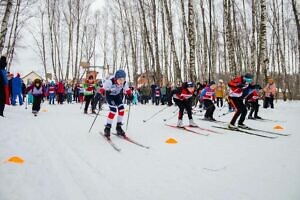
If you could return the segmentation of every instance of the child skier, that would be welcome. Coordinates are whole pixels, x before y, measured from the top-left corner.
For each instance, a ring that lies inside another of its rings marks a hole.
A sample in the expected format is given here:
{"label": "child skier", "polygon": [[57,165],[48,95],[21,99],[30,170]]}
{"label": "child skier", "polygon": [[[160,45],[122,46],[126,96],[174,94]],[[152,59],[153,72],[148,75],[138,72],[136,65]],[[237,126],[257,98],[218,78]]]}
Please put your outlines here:
{"label": "child skier", "polygon": [[184,110],[186,110],[188,115],[189,121],[189,126],[193,127],[197,127],[197,124],[194,123],[192,116],[192,97],[194,93],[194,83],[192,82],[184,82],[181,87],[177,88],[176,89],[172,91],[173,96],[173,100],[175,103],[179,108],[178,121],[177,126],[182,128],[183,126],[182,117],[183,119]]}
{"label": "child skier", "polygon": [[67,87],[67,103],[70,104],[72,103],[72,100],[73,90],[72,86],[68,84]]}
{"label": "child skier", "polygon": [[215,93],[214,89],[215,83],[214,81],[211,81],[202,91],[200,95],[200,101],[202,101],[203,102],[206,109],[206,113],[205,114],[204,119],[210,121],[217,121],[213,118],[213,114],[215,109],[214,100],[215,102]]}
{"label": "child skier", "polygon": [[32,112],[36,117],[38,113],[39,112],[42,99],[44,97],[45,93],[45,89],[43,85],[42,86],[42,81],[39,79],[35,79],[32,85],[27,88],[28,89],[26,90],[31,92],[33,96],[33,101]]}
{"label": "child skier", "polygon": [[274,103],[273,103],[275,95],[276,95],[277,89],[275,84],[272,78],[269,78],[268,81],[267,85],[265,86],[263,90],[265,94],[265,97],[263,105],[264,108],[268,108],[270,106],[273,110],[274,108]]}
{"label": "child skier", "polygon": [[49,104],[53,104],[54,106],[54,102],[56,94],[56,90],[55,86],[54,81],[51,81],[49,88],[48,86],[49,100]]}
{"label": "child skier", "polygon": [[[248,115],[248,119],[262,119],[262,118],[258,116],[259,106],[258,102],[259,98],[259,90],[261,90],[262,89],[260,85],[256,85],[250,84],[248,88],[249,88],[247,96],[245,98],[248,103],[248,104],[250,107],[250,113]],[[254,112],[254,118],[252,115]]]}
{"label": "child skier", "polygon": [[132,101],[132,94],[130,89],[128,85],[125,80],[126,79],[126,75],[125,71],[120,69],[116,71],[115,76],[110,79],[105,81],[104,86],[104,88],[106,92],[106,99],[110,109],[110,111],[107,118],[107,122],[105,126],[104,132],[104,136],[109,140],[110,140],[110,132],[112,125],[113,120],[118,109],[118,115],[116,129],[118,135],[121,136],[126,137],[125,133],[121,126],[122,126],[122,121],[124,114],[123,93],[124,93],[129,96]]}
{"label": "child skier", "polygon": [[220,79],[215,89],[215,94],[217,102],[217,107],[223,107],[223,99],[225,95],[225,86],[222,79]]}
{"label": "child skier", "polygon": [[104,90],[102,81],[100,80],[97,85],[96,89],[96,93],[93,100],[92,105],[92,113],[94,114],[98,114],[95,111],[97,105],[98,103],[98,109],[100,110],[102,109],[102,105],[104,102],[104,98],[105,90]]}
{"label": "child skier", "polygon": [[245,118],[247,113],[247,110],[245,105],[243,101],[243,91],[246,87],[247,89],[247,84],[251,83],[252,81],[253,76],[251,74],[247,74],[244,76],[238,76],[231,80],[228,84],[228,85],[230,89],[228,96],[229,99],[232,105],[235,109],[236,111],[231,120],[229,125],[228,126],[229,129],[238,129],[235,125],[236,119],[240,116],[238,123],[238,127],[241,128],[247,129],[248,128],[244,123]]}

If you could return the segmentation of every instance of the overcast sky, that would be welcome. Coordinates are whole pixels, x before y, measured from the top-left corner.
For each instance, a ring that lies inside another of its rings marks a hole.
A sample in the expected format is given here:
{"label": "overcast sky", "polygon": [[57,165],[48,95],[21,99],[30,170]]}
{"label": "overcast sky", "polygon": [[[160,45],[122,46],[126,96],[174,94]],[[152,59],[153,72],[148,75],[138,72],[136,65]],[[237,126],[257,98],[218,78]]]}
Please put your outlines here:
{"label": "overcast sky", "polygon": [[[33,24],[35,24],[36,19],[32,18],[27,24],[27,27],[23,29],[22,35],[22,39],[20,41],[19,46],[16,50],[16,55],[14,60],[10,69],[10,72],[15,74],[20,72],[21,76],[21,77],[26,75],[27,74],[32,71],[36,71],[38,73],[42,75],[44,74],[43,65],[42,67],[41,61],[37,53],[34,49],[36,46],[31,34],[28,30],[29,29],[33,29],[35,28]],[[100,9],[104,4],[106,0],[95,0],[95,1],[92,7],[91,6],[92,10]]]}

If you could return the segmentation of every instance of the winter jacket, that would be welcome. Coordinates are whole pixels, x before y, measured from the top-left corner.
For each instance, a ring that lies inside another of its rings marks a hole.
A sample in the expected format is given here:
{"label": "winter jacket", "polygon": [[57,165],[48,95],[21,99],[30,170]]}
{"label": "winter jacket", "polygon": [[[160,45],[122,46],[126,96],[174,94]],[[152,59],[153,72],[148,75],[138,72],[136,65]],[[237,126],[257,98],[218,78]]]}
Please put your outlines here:
{"label": "winter jacket", "polygon": [[88,80],[87,79],[84,85],[84,89],[85,89],[84,95],[87,96],[94,95],[94,91],[95,87],[96,86],[94,81],[91,81],[91,82]]}
{"label": "winter jacket", "polygon": [[228,96],[231,97],[241,97],[243,94],[243,89],[245,86],[245,84],[243,80],[243,76],[238,76],[232,80],[228,83],[229,89],[230,89],[229,92]]}
{"label": "winter jacket", "polygon": [[183,101],[185,101],[189,99],[193,96],[193,93],[191,93],[186,89],[188,88],[180,87],[172,91],[173,97],[173,98]]}
{"label": "winter jacket", "polygon": [[22,82],[21,78],[17,76],[18,77],[14,77],[12,80],[12,94],[21,94],[22,92]]}
{"label": "winter jacket", "polygon": [[59,93],[64,94],[65,92],[64,84],[61,82],[60,81],[57,85],[57,93]]}
{"label": "winter jacket", "polygon": [[222,85],[217,85],[215,89],[215,96],[218,98],[224,98],[225,96],[225,87],[222,83]]}
{"label": "winter jacket", "polygon": [[200,95],[200,100],[208,99],[209,100],[215,100],[215,93],[213,88],[212,90],[210,86],[206,86],[208,87],[205,87],[202,91]]}
{"label": "winter jacket", "polygon": [[45,87],[42,85],[41,85],[38,87],[37,87],[33,84],[27,88],[27,92],[32,92],[30,93],[34,96],[44,97],[45,95]]}
{"label": "winter jacket", "polygon": [[275,95],[277,91],[277,89],[275,83],[270,84],[268,83],[263,90],[265,92],[265,96],[268,97],[275,96]]}

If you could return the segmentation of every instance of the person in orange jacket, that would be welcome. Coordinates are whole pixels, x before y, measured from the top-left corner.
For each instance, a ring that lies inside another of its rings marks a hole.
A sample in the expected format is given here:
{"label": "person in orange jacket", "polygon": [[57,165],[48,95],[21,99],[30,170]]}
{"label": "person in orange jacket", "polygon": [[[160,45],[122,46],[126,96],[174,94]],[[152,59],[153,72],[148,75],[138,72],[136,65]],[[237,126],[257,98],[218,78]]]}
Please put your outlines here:
{"label": "person in orange jacket", "polygon": [[225,96],[225,87],[224,83],[222,79],[221,78],[215,88],[215,95],[217,102],[217,107],[223,107],[223,99]]}
{"label": "person in orange jacket", "polygon": [[270,106],[273,110],[274,106],[274,103],[273,105],[274,98],[276,94],[277,90],[276,86],[272,78],[270,78],[269,80],[268,78],[268,82],[267,84],[264,88],[263,90],[265,94],[264,105],[264,106],[262,107],[267,108]]}

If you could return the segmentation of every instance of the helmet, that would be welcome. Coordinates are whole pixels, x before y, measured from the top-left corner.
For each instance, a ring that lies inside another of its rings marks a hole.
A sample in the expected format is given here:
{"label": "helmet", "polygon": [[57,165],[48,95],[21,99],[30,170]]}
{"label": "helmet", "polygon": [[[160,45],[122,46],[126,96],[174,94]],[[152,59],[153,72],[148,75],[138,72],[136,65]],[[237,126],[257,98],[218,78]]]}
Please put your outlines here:
{"label": "helmet", "polygon": [[121,70],[117,70],[115,74],[115,78],[117,79],[122,78],[126,78],[126,74],[125,71],[120,69]]}
{"label": "helmet", "polygon": [[192,82],[188,82],[187,84],[187,88],[191,88],[194,87],[194,83]]}
{"label": "helmet", "polygon": [[249,73],[246,73],[244,76],[244,81],[248,83],[251,83],[253,79],[253,75]]}

